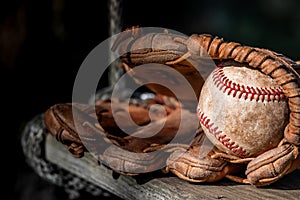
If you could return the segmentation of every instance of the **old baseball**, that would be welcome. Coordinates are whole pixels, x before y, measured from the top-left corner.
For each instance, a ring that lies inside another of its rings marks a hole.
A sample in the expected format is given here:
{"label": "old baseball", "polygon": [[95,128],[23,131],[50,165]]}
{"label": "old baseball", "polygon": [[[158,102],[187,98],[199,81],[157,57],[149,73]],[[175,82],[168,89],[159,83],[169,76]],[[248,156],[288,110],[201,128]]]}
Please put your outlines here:
{"label": "old baseball", "polygon": [[210,75],[205,82],[202,89],[197,110],[197,114],[201,125],[205,133],[212,143],[221,150],[229,154],[243,158],[248,157],[255,156],[278,145],[283,136],[284,129],[288,121],[288,104],[281,87],[270,77],[257,70],[245,66],[243,67],[227,66],[225,67],[217,67]]}

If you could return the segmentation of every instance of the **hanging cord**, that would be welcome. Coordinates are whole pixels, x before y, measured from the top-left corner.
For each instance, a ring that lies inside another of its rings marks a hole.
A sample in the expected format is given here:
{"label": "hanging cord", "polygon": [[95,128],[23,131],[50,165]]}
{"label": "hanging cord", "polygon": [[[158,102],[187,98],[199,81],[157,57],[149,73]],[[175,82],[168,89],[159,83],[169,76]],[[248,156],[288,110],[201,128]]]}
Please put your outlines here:
{"label": "hanging cord", "polygon": [[[121,32],[121,19],[122,13],[121,6],[122,0],[109,0],[109,25],[109,36],[112,36],[116,34]],[[122,72],[122,71],[120,68],[120,60],[118,59],[113,63],[112,63],[110,68],[109,69],[109,86],[113,86],[117,81],[119,79]],[[109,54],[113,60],[114,59],[113,54]],[[112,43],[115,41],[111,41]]]}

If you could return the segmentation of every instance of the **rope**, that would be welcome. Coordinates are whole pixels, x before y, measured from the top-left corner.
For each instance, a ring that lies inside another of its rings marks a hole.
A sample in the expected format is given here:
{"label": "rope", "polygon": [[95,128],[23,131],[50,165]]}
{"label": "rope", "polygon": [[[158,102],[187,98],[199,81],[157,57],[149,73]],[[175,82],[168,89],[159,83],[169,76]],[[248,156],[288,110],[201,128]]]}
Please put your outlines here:
{"label": "rope", "polygon": [[[121,4],[122,0],[109,0],[109,36],[112,36],[120,32],[121,32],[121,17],[122,13],[121,8]],[[119,79],[122,72],[120,68],[120,62],[121,61],[117,60],[113,63],[112,63],[110,68],[109,69],[109,86],[113,86],[117,81]],[[110,54],[111,58],[114,59],[116,59],[112,57],[114,55]],[[115,41],[111,41],[112,43]]]}

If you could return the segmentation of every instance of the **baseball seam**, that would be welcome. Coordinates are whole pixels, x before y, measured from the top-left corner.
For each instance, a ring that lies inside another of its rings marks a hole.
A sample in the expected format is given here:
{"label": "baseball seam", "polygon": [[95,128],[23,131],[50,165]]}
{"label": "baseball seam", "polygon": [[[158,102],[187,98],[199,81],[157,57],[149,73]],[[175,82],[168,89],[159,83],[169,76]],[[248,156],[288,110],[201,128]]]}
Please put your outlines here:
{"label": "baseball seam", "polygon": [[201,124],[206,128],[207,128],[210,133],[215,136],[215,138],[219,141],[226,147],[236,155],[240,157],[249,157],[250,155],[250,153],[245,150],[241,147],[235,142],[233,141],[225,134],[220,130],[219,131],[219,127],[214,124],[211,119],[209,119],[199,108],[197,114]]}
{"label": "baseball seam", "polygon": [[277,102],[285,101],[285,96],[281,87],[275,88],[264,88],[252,87],[238,84],[229,79],[225,74],[222,67],[218,67],[214,70],[212,78],[215,85],[218,89],[222,91],[228,95],[232,95],[234,97],[240,98],[244,97],[245,100],[248,99],[251,101],[253,100],[260,101],[264,102],[264,101],[268,102],[273,101],[279,101]]}

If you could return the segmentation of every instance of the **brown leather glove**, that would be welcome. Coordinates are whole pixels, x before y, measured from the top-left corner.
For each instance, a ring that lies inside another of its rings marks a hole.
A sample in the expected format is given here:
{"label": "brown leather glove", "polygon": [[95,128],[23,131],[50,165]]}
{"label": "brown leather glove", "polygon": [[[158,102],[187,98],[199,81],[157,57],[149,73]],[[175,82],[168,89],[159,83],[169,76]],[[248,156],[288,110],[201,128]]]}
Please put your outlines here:
{"label": "brown leather glove", "polygon": [[[115,105],[119,106],[118,113],[113,113],[108,102],[102,102],[95,108],[96,112],[95,117],[87,105],[76,105],[72,115],[72,106],[67,104],[54,106],[45,113],[45,122],[50,132],[60,141],[65,144],[75,156],[81,156],[85,150],[84,146],[88,146],[99,155],[101,162],[117,172],[133,175],[161,168],[169,155],[159,153],[160,151],[169,152],[167,146],[175,136],[179,139],[172,143],[190,144],[196,132],[194,126],[196,121],[195,103],[198,99],[207,71],[199,74],[201,70],[212,64],[217,65],[225,61],[237,67],[247,64],[249,66],[273,78],[283,89],[284,94],[288,100],[290,114],[288,124],[285,129],[284,139],[277,147],[266,152],[256,158],[248,158],[242,159],[230,157],[217,149],[213,149],[206,157],[197,157],[202,148],[200,143],[195,143],[185,152],[186,147],[174,152],[168,159],[168,168],[181,178],[191,181],[216,181],[226,176],[236,181],[258,185],[267,185],[279,179],[299,166],[299,159],[298,146],[300,142],[300,88],[300,77],[295,69],[299,69],[299,65],[282,55],[265,49],[249,47],[233,42],[227,42],[220,38],[205,34],[201,35],[193,35],[187,38],[166,32],[144,34],[133,28],[122,33],[112,48],[118,49],[122,57],[123,67],[138,84],[146,77],[131,70],[141,64],[157,63],[164,64],[164,70],[156,69],[157,75],[162,74],[160,79],[177,88],[180,92],[180,99],[183,107],[171,107],[165,104],[161,104],[167,110],[166,115],[155,116],[152,125],[138,128],[127,123],[126,118],[119,120],[125,127],[121,130],[112,116],[117,115],[122,119],[122,113],[125,107],[119,102]],[[141,125],[147,125],[149,121],[149,106],[140,108],[140,105],[131,105],[129,112],[135,122]],[[177,70],[190,83],[196,98],[187,91],[181,79],[166,72],[168,67]],[[158,95],[177,96],[168,88],[154,84],[146,85]],[[246,178],[239,178],[230,175],[247,165]],[[166,120],[163,128],[157,132],[153,131],[161,127],[161,120]],[[79,122],[79,126],[75,127],[73,121],[75,117]],[[276,173],[268,173],[274,165]],[[200,46],[208,54],[203,56]],[[183,124],[182,130],[178,132],[179,124]],[[137,47],[147,46],[144,50]],[[263,158],[268,158],[266,162],[262,162]],[[126,53],[127,49],[132,52]],[[153,76],[149,75],[151,81]],[[182,146],[177,144],[176,148]],[[129,130],[130,134],[126,134]]]}

